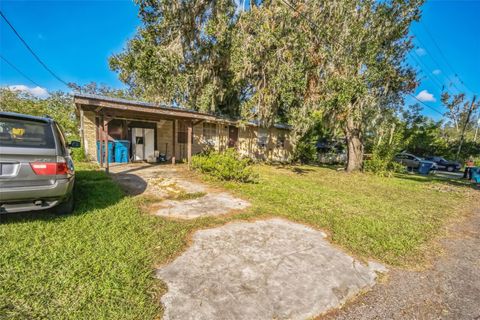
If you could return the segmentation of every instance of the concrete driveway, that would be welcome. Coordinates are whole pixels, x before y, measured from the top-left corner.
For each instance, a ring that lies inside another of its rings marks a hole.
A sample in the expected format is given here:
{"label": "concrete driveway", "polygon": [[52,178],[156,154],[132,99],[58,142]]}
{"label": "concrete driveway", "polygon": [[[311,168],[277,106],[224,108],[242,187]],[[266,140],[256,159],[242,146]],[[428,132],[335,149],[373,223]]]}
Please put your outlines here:
{"label": "concrete driveway", "polygon": [[197,180],[191,172],[187,170],[186,165],[155,165],[143,163],[129,163],[131,164],[113,165],[110,170],[113,178],[127,193],[134,195],[145,195],[149,200],[149,211],[156,215],[165,217],[181,219],[192,219],[201,217],[222,215],[245,209],[250,205],[247,201],[238,198],[225,191],[212,188]]}
{"label": "concrete driveway", "polygon": [[168,292],[161,298],[165,308],[164,319],[207,319],[211,320],[242,319],[248,320],[275,319],[308,319],[341,305],[360,292],[374,286],[378,271],[383,272],[387,271],[384,267],[375,263],[364,264],[348,255],[328,242],[324,233],[302,225],[279,219],[272,219],[264,221],[231,223],[218,228],[198,231],[194,234],[193,243],[189,249],[174,261],[158,270],[156,275],[168,285]]}

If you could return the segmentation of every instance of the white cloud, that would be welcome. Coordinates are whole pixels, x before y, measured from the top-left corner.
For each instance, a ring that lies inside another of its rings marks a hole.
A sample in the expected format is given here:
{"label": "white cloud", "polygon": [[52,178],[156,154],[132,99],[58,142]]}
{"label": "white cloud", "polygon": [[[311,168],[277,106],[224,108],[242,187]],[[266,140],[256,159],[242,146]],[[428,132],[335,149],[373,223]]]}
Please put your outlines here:
{"label": "white cloud", "polygon": [[426,90],[423,90],[415,97],[419,100],[423,102],[435,102],[436,100],[434,96]]}
{"label": "white cloud", "polygon": [[441,74],[443,72],[439,69],[436,69],[432,71],[432,74],[437,75]]}
{"label": "white cloud", "polygon": [[29,87],[25,85],[12,85],[7,88],[13,91],[19,91],[26,92],[38,97],[43,98],[48,96],[48,91],[44,88],[38,86],[36,87]]}
{"label": "white cloud", "polygon": [[427,53],[425,49],[421,48],[417,48],[415,51],[418,56],[425,56]]}

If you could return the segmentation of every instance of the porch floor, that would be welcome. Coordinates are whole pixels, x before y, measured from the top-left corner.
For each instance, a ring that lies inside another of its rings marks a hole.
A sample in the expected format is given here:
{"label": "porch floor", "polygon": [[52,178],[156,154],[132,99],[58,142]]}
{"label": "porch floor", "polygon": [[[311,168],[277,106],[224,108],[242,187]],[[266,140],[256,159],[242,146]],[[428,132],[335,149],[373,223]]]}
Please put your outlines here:
{"label": "porch floor", "polygon": [[222,215],[247,208],[250,204],[246,201],[235,197],[229,193],[222,190],[214,189],[208,186],[194,178],[185,165],[177,165],[137,163],[131,163],[127,164],[115,164],[110,167],[110,172],[113,178],[122,188],[127,193],[131,195],[141,195],[145,196],[149,211],[156,215],[166,217],[182,219],[192,219],[207,216],[211,216]]}

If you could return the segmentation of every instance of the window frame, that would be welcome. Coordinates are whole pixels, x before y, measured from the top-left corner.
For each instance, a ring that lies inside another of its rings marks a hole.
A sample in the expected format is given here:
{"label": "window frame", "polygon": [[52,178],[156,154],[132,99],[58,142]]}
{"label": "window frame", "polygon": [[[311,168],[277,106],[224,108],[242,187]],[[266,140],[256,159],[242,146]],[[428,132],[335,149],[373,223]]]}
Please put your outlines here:
{"label": "window frame", "polygon": [[213,144],[213,146],[216,142],[217,136],[217,124],[212,122],[203,122],[202,132],[202,136],[205,141],[209,144]]}

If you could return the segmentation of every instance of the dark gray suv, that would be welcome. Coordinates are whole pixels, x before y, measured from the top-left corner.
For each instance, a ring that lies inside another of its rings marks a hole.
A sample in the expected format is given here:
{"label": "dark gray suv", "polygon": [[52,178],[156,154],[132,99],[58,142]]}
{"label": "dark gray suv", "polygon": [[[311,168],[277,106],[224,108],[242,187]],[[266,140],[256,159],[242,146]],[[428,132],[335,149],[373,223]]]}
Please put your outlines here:
{"label": "dark gray suv", "polygon": [[69,147],[79,147],[80,143],[76,141],[68,144],[59,125],[53,119],[6,112],[0,112],[0,213],[8,213],[41,210],[53,208],[56,213],[67,214],[72,212],[74,207],[73,194],[75,175],[73,162],[69,152]]}

